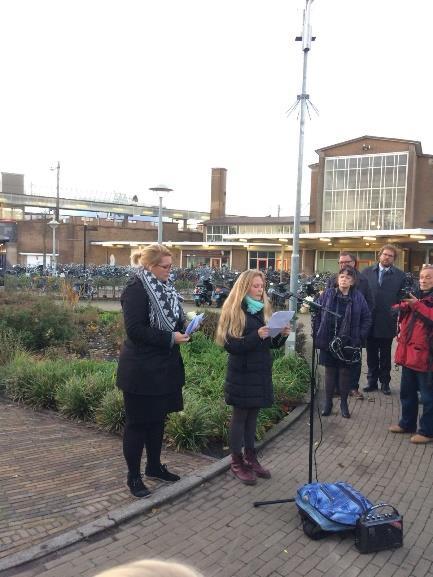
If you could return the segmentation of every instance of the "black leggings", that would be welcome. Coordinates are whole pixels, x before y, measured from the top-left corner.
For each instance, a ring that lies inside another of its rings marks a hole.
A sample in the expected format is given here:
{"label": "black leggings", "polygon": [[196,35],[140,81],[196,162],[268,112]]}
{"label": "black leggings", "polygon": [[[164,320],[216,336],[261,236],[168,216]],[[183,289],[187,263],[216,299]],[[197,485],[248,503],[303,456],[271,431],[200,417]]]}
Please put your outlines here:
{"label": "black leggings", "polygon": [[138,424],[126,423],[123,436],[123,452],[127,465],[129,473],[133,476],[137,476],[140,474],[141,462],[144,446],[146,447],[147,465],[150,469],[158,468],[160,464],[160,458],[164,431],[165,421],[152,423]]}
{"label": "black leggings", "polygon": [[230,448],[232,454],[240,454],[242,449],[242,445],[244,445],[245,449],[254,449],[255,437],[258,413],[259,413],[259,408],[242,409],[242,408],[233,407],[233,411],[231,420],[230,435]]}
{"label": "black leggings", "polygon": [[353,366],[345,366],[333,367],[325,366],[325,392],[327,400],[331,400],[334,392],[336,383],[338,383],[340,394],[340,398],[343,400],[347,400],[351,388],[351,384],[353,381]]}

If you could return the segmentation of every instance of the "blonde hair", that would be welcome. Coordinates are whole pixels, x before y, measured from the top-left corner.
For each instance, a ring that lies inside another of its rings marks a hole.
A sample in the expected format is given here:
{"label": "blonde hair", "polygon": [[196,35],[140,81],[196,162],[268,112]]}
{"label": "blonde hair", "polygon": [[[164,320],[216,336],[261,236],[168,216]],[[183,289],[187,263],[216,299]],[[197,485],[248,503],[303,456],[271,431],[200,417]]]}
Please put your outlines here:
{"label": "blonde hair", "polygon": [[134,252],[131,256],[131,264],[134,266],[142,266],[147,269],[152,266],[159,264],[162,258],[166,256],[172,256],[172,254],[163,244],[153,243]]}
{"label": "blonde hair", "polygon": [[[265,288],[265,277],[262,272],[255,270],[248,270],[241,273],[233,287],[222,308],[216,334],[216,343],[223,347],[228,335],[239,338],[243,336],[245,325],[246,316],[241,307],[242,303],[250,288],[255,277],[261,277]],[[272,313],[271,305],[264,289],[263,295],[264,311],[264,317],[266,323],[268,321]]]}
{"label": "blonde hair", "polygon": [[141,560],[116,567],[98,574],[94,577],[202,577],[202,575],[193,569],[185,565],[173,562],[169,562],[157,560]]}

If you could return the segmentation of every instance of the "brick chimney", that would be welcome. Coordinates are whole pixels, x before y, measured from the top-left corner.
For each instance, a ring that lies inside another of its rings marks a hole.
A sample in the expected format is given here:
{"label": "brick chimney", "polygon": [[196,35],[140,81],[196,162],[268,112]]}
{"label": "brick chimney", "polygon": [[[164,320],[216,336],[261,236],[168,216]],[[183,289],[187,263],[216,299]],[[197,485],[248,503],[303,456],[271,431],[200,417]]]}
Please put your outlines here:
{"label": "brick chimney", "polygon": [[211,204],[210,217],[211,219],[225,216],[226,206],[226,179],[227,169],[223,168],[212,168],[211,191]]}

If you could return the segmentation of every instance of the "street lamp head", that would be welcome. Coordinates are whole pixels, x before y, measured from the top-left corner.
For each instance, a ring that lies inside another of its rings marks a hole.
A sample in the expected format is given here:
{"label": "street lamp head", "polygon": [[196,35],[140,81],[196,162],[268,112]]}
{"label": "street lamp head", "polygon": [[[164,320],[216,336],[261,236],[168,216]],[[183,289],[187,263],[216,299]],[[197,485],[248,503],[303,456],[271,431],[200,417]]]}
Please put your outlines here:
{"label": "street lamp head", "polygon": [[48,225],[53,229],[54,229],[58,227],[60,223],[54,219],[50,221],[49,220]]}
{"label": "street lamp head", "polygon": [[150,187],[149,190],[156,192],[160,192],[167,193],[172,191],[173,189],[170,188],[163,184],[159,184],[154,187]]}

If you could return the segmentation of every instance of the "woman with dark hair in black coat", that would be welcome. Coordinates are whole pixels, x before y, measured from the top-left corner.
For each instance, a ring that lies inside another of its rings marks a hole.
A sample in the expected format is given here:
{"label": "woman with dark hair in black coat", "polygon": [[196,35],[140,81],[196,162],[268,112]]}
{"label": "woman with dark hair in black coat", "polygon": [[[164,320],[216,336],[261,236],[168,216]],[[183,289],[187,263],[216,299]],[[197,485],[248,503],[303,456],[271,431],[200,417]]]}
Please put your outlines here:
{"label": "woman with dark hair in black coat", "polygon": [[[347,402],[352,380],[353,362],[361,362],[361,346],[368,334],[371,324],[371,313],[364,297],[354,286],[354,269],[350,267],[343,267],[338,274],[336,288],[328,288],[320,296],[317,302],[325,309],[334,312],[337,316],[330,314],[324,310],[318,309],[313,320],[313,329],[315,340],[315,346],[320,350],[319,361],[325,368],[325,401],[322,416],[330,416],[332,409],[332,398],[337,381],[340,389],[341,407],[341,415],[345,418],[351,418]],[[350,352],[357,354],[351,358],[344,355]],[[344,349],[345,346],[359,349],[359,353],[350,348]]]}
{"label": "woman with dark hair in black coat", "polygon": [[178,300],[177,292],[168,280],[172,261],[171,254],[164,245],[154,244],[133,255],[133,264],[140,264],[135,277],[128,283],[122,295],[121,300],[127,337],[120,353],[116,385],[123,391],[125,410],[125,423],[123,439],[123,450],[128,469],[127,485],[135,497],[147,497],[151,493],[142,482],[140,470],[143,450],[146,446],[147,462],[145,471],[146,477],[175,482],[180,477],[170,472],[160,461],[165,422],[168,413],[183,410],[182,388],[185,380],[183,364],[179,344],[189,341],[189,337],[181,332],[184,325],[184,314]]}

